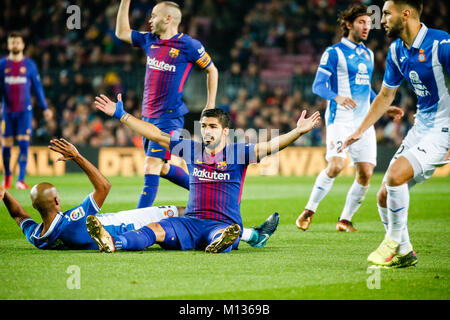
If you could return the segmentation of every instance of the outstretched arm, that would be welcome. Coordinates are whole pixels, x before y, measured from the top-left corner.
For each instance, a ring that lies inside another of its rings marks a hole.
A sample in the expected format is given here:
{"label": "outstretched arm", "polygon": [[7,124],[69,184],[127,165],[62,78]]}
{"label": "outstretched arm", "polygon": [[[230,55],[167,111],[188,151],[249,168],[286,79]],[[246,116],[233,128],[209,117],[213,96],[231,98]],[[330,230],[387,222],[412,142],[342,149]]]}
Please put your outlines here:
{"label": "outstretched arm", "polygon": [[292,143],[305,133],[313,129],[315,125],[319,123],[320,119],[320,114],[317,110],[310,118],[306,118],[306,110],[303,110],[297,123],[297,127],[289,132],[273,139],[267,142],[262,142],[255,145],[255,153],[257,157],[258,161],[264,157],[282,150]]}
{"label": "outstretched arm", "polygon": [[131,35],[132,32],[129,21],[129,14],[130,0],[121,0],[117,16],[116,23],[115,35],[121,40],[129,43],[132,44],[132,40]]}
{"label": "outstretched arm", "polygon": [[377,121],[387,111],[391,108],[391,104],[394,100],[397,89],[389,89],[383,85],[379,93],[373,101],[370,109],[366,117],[363,121],[358,129],[350,136],[346,140],[343,144],[337,151],[340,152],[352,144],[360,139],[365,131]]}
{"label": "outstretched arm", "polygon": [[206,79],[207,89],[207,103],[205,109],[210,109],[215,108],[216,98],[217,94],[218,80],[218,70],[212,62],[206,69],[204,69],[207,75],[207,81]]}
{"label": "outstretched arm", "polygon": [[91,163],[79,153],[75,146],[70,143],[62,138],[60,139],[52,139],[48,148],[63,155],[56,161],[62,161],[73,160],[86,174],[94,187],[93,197],[97,205],[100,207],[102,206],[111,188],[111,184],[105,176]]}
{"label": "outstretched arm", "polygon": [[171,136],[158,128],[152,124],[136,118],[123,110],[123,104],[121,94],[117,94],[118,102],[116,103],[112,101],[106,96],[102,94],[102,95],[95,97],[95,106],[100,110],[106,114],[118,119],[129,128],[137,133],[142,136],[159,144],[164,148],[169,149],[170,145]]}
{"label": "outstretched arm", "polygon": [[0,187],[0,202],[2,199],[4,203],[7,208],[10,215],[15,221],[19,226],[24,219],[31,218],[29,214],[25,211],[18,201],[8,192],[1,186]]}

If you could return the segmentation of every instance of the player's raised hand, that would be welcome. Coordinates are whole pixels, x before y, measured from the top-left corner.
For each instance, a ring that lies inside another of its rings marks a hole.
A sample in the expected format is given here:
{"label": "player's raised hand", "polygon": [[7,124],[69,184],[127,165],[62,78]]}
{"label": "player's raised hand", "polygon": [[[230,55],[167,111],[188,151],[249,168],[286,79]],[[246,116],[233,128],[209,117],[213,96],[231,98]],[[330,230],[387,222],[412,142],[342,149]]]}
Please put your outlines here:
{"label": "player's raised hand", "polygon": [[338,154],[339,153],[343,151],[345,149],[350,145],[361,139],[362,135],[362,134],[355,132],[346,139],[342,145],[342,146],[337,149]]}
{"label": "player's raised hand", "polygon": [[101,110],[104,113],[120,120],[125,113],[124,109],[123,108],[123,103],[121,94],[119,93],[117,96],[118,101],[116,103],[111,100],[105,95],[101,94],[101,95],[96,97],[94,102],[97,109]]}
{"label": "player's raised hand", "polygon": [[395,106],[390,106],[387,111],[387,114],[395,120],[393,121],[397,121],[399,120],[404,116],[404,112],[403,109],[400,108]]}
{"label": "player's raised hand", "polygon": [[77,149],[74,145],[70,143],[66,140],[62,138],[58,139],[52,139],[48,148],[53,151],[60,153],[63,156],[59,158],[55,161],[66,161],[74,158],[80,155]]}
{"label": "player's raised hand", "polygon": [[307,132],[313,129],[320,121],[320,113],[317,111],[312,115],[308,118],[306,118],[306,110],[303,110],[299,119],[297,123],[297,128],[302,134]]}
{"label": "player's raised hand", "polygon": [[356,108],[357,105],[355,101],[352,99],[348,97],[336,96],[334,100],[340,105],[344,107],[345,109],[350,110]]}

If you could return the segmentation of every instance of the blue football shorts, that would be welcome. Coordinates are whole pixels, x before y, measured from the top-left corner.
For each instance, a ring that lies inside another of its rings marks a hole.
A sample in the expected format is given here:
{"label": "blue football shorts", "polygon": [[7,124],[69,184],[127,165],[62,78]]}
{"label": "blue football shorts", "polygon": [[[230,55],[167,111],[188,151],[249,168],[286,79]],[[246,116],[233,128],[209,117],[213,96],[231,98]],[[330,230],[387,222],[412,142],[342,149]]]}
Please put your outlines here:
{"label": "blue football shorts", "polygon": [[[175,131],[181,131],[184,126],[184,115],[176,118],[163,119],[157,118],[151,118],[143,117],[142,120],[150,123],[154,125],[164,132],[170,134]],[[143,136],[143,145],[146,156],[158,158],[165,160],[170,160],[171,156],[170,154],[170,150],[164,148],[159,144],[148,139]]]}
{"label": "blue football shorts", "polygon": [[[205,220],[187,216],[162,219],[159,223],[166,233],[165,241],[159,244],[163,249],[172,250],[190,250],[192,249],[203,250],[216,238],[220,235],[220,230],[229,226],[231,224],[213,220]],[[238,238],[233,245],[222,252],[229,252],[233,249],[237,249],[238,247],[240,238]]]}

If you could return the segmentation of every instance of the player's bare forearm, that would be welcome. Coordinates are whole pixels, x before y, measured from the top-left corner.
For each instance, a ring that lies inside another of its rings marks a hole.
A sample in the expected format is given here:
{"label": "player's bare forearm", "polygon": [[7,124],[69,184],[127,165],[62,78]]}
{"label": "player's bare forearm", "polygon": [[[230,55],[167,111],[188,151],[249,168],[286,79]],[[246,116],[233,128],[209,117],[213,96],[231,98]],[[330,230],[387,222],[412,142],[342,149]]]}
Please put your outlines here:
{"label": "player's bare forearm", "polygon": [[296,128],[289,132],[272,139],[267,142],[262,142],[255,145],[255,151],[258,161],[264,157],[269,155],[274,154],[282,150],[298,139],[303,133],[302,131]]}
{"label": "player's bare forearm", "polygon": [[139,119],[127,113],[121,117],[120,121],[132,130],[142,136],[159,144],[164,148],[169,149],[171,136],[168,134],[162,131],[158,128],[152,124]]}
{"label": "player's bare forearm", "polygon": [[129,14],[130,0],[121,0],[117,16],[115,33],[117,37],[123,41],[127,42],[131,44],[132,43],[131,34],[131,29],[129,21]]}
{"label": "player's bare forearm", "polygon": [[102,206],[111,188],[111,184],[107,178],[90,162],[85,158],[79,154],[72,159],[86,174],[94,187],[94,191],[93,196],[95,201],[100,208]]}
{"label": "player's bare forearm", "polygon": [[395,97],[396,89],[389,89],[383,86],[379,93],[375,98],[372,103],[371,107],[366,117],[361,124],[356,133],[362,134],[364,132],[383,116],[383,115],[390,107]]}
{"label": "player's bare forearm", "polygon": [[20,204],[9,192],[5,191],[4,192],[3,200],[11,217],[17,224],[18,226],[25,219],[30,217],[30,216],[23,208]]}
{"label": "player's bare forearm", "polygon": [[215,108],[217,92],[218,84],[218,70],[215,66],[215,65],[211,63],[211,64],[205,71],[207,74],[207,103],[205,109],[210,109]]}

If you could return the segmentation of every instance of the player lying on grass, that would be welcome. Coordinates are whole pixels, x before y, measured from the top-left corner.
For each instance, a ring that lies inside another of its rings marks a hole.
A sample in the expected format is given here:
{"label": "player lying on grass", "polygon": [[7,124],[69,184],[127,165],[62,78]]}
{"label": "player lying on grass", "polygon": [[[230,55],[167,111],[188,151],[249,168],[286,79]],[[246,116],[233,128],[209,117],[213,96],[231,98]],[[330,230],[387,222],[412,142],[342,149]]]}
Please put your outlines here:
{"label": "player lying on grass", "polygon": [[242,220],[240,210],[241,195],[247,166],[258,161],[265,156],[278,152],[312,129],[321,120],[318,111],[306,119],[306,111],[303,111],[295,129],[270,141],[255,144],[245,143],[226,143],[230,125],[230,115],[221,109],[206,109],[201,113],[201,132],[202,142],[181,138],[176,131],[172,136],[162,131],[155,126],[132,116],[123,110],[123,103],[119,93],[117,104],[104,95],[96,97],[95,105],[100,110],[117,119],[137,133],[169,150],[173,154],[181,157],[186,161],[190,175],[189,198],[184,217],[172,217],[162,220],[158,223],[151,223],[137,230],[124,233],[116,237],[110,235],[94,215],[87,219],[87,230],[103,252],[112,252],[118,250],[141,250],[157,243],[164,249],[180,250],[199,249],[210,253],[229,252],[238,246],[238,240],[242,227]]}
{"label": "player lying on grass", "polygon": [[[90,215],[96,215],[108,231],[115,236],[121,233],[142,227],[152,222],[157,222],[169,216],[182,216],[186,207],[179,206],[170,206],[150,207],[112,213],[98,214],[111,187],[110,182],[102,175],[100,171],[81,155],[75,147],[64,139],[51,140],[50,149],[63,155],[59,161],[65,161],[71,159],[76,162],[87,175],[94,187],[94,191],[86,197],[81,204],[62,213],[61,202],[57,189],[50,183],[39,183],[32,188],[30,193],[33,207],[40,213],[43,222],[39,224],[35,222],[14,197],[2,187],[0,187],[0,201],[3,200],[11,216],[20,227],[25,235],[28,241],[38,248],[43,249],[70,249],[95,250],[99,248],[86,231],[86,218]],[[250,229],[244,229],[244,235],[241,239],[256,247],[263,247],[269,238],[275,231],[279,222],[278,213],[273,213],[261,226]]]}

